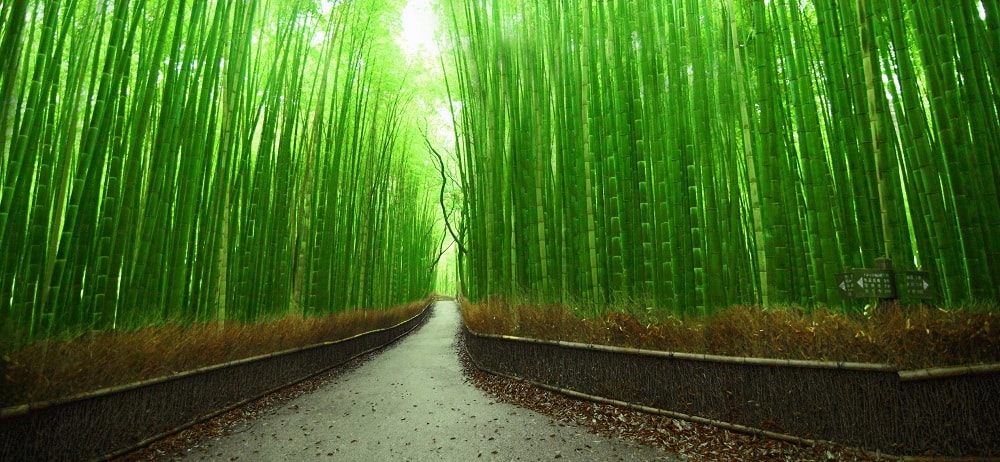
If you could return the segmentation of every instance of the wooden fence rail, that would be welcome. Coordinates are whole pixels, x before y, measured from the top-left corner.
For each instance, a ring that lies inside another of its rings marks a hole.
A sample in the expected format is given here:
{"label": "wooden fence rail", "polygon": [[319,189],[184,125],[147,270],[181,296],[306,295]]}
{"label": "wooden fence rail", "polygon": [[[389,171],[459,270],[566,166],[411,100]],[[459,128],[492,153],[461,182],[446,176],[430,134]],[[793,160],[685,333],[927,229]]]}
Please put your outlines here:
{"label": "wooden fence rail", "polygon": [[829,441],[874,452],[904,456],[953,456],[1000,457],[1000,364],[901,372],[888,365],[727,357],[638,350],[614,347],[480,334],[464,330],[467,349],[477,366],[487,371],[524,379],[553,388],[679,417],[714,423],[736,430],[754,432],[804,442]]}
{"label": "wooden fence rail", "polygon": [[345,363],[354,358],[392,343],[416,328],[431,312],[429,306],[418,315],[393,327],[364,333],[350,338],[197,369],[169,376],[74,396],[64,399],[0,409],[0,461],[59,460],[93,460],[123,453],[265,395]]}

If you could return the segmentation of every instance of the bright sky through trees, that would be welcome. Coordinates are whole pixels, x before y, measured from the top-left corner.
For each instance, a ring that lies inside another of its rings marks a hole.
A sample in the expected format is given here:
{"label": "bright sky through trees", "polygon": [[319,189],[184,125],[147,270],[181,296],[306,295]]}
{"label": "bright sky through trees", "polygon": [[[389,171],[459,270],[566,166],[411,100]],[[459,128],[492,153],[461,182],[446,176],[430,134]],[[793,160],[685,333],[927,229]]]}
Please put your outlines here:
{"label": "bright sky through trees", "polygon": [[[444,84],[438,36],[441,32],[439,18],[435,12],[436,0],[408,0],[400,13],[400,30],[394,39],[407,59],[408,78],[414,89],[419,88],[414,97],[414,103],[418,109],[416,117],[421,119],[417,123],[430,142],[439,149],[446,167],[453,175],[457,175],[457,165],[450,148],[455,145],[455,131]],[[445,236],[440,246],[442,254],[438,267],[438,290],[443,293],[454,293],[457,288],[456,259],[454,241],[444,231],[444,211],[437,224]],[[452,221],[458,218],[457,201],[459,184],[445,185],[448,190],[445,206],[456,210],[450,216]],[[429,154],[421,162],[425,167],[437,169]],[[461,108],[461,102],[454,101],[455,108]]]}
{"label": "bright sky through trees", "polygon": [[439,22],[434,12],[431,0],[409,0],[403,9],[401,17],[402,25],[402,30],[397,39],[400,47],[406,56],[411,60],[422,55],[425,60],[433,63],[438,59],[439,51],[435,38],[438,30]]}

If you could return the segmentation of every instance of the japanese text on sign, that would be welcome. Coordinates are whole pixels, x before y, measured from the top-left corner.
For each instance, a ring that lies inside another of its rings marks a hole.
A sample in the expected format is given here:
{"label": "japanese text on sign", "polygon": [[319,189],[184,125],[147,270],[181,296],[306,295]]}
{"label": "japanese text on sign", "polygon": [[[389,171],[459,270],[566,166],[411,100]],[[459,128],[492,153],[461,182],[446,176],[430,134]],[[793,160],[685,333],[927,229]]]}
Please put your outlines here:
{"label": "japanese text on sign", "polygon": [[891,298],[895,295],[895,290],[892,272],[881,270],[857,269],[853,273],[854,284],[853,291],[857,296],[865,297],[884,298]]}

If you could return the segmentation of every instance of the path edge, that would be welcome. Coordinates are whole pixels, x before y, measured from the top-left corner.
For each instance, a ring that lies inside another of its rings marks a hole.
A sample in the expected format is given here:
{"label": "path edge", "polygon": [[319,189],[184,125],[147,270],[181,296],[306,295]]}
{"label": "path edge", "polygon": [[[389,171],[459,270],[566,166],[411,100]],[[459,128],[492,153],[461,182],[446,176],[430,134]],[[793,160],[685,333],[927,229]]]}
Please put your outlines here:
{"label": "path edge", "polygon": [[0,409],[0,460],[104,460],[122,455],[281,389],[291,386],[342,365],[353,359],[395,343],[423,324],[432,312],[436,300],[432,299],[419,314],[394,326],[359,334],[345,339],[238,360],[153,379],[76,395],[66,398]]}

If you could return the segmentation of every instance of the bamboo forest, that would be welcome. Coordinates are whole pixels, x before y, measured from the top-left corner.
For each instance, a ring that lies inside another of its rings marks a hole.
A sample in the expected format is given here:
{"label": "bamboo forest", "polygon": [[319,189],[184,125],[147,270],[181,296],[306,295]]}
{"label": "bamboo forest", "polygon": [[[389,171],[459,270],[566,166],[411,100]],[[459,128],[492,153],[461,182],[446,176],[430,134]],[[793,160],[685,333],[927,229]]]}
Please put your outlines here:
{"label": "bamboo forest", "polygon": [[717,0],[512,2],[487,0],[450,6],[451,41],[462,45],[450,87],[462,105],[456,119],[462,178],[465,251],[461,287],[472,297],[521,292],[543,299],[633,300],[674,313],[699,315],[734,304],[841,304],[835,275],[853,268],[872,267],[879,258],[889,258],[897,269],[929,271],[940,303],[996,299],[1000,290],[1000,212],[996,182],[1000,176],[998,97],[1000,26],[997,1],[857,0]]}
{"label": "bamboo forest", "polygon": [[931,290],[925,302],[944,308],[1000,299],[1000,4],[995,0],[440,0],[431,3],[439,26],[431,44],[412,52],[400,16],[404,0],[272,0],[250,1],[120,0],[0,0],[0,350],[10,350],[53,336],[97,330],[125,330],[165,323],[247,322],[400,305],[440,291],[480,301],[496,296],[603,308],[623,299],[663,315],[702,316],[733,305],[796,306],[859,310],[872,299],[849,299],[838,292],[839,274],[888,262],[899,272],[920,271]]}

